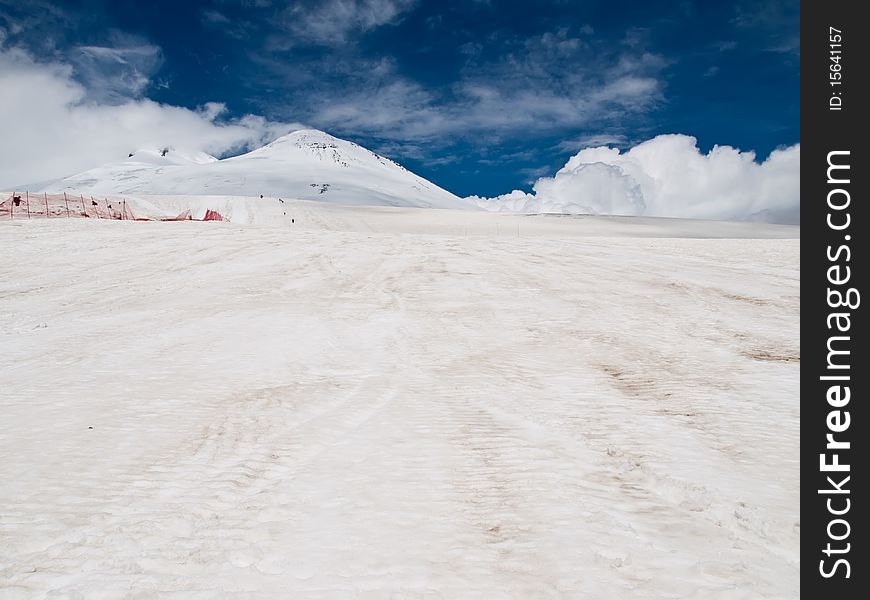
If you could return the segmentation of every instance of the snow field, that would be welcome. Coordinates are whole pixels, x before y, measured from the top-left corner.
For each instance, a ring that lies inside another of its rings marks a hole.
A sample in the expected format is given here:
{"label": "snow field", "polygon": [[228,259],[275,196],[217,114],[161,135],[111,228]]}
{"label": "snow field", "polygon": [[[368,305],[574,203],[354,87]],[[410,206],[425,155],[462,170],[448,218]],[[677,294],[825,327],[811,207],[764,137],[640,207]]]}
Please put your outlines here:
{"label": "snow field", "polygon": [[[797,239],[696,239],[705,235],[795,235],[794,228],[654,220],[566,219],[426,211],[297,206],[298,227],[229,223],[146,223],[56,219],[0,224],[0,340],[4,351],[0,395],[0,598],[780,598],[798,595],[799,247]],[[521,235],[506,235],[493,224],[526,219]]]}

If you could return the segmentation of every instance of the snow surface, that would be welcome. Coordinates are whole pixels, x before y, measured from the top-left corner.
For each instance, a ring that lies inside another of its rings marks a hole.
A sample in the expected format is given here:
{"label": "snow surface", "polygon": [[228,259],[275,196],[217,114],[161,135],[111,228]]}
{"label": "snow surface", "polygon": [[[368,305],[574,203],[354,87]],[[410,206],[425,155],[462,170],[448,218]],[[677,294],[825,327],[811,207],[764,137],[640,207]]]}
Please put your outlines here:
{"label": "snow surface", "polygon": [[[791,598],[799,595],[799,247],[796,228],[632,218],[564,218],[291,203],[294,225],[275,217],[260,225],[249,200],[227,199],[252,224],[45,219],[0,221],[0,335],[4,358],[0,371],[0,595],[4,598],[713,598]],[[153,198],[155,210],[184,205],[183,199]]]}
{"label": "snow surface", "polygon": [[46,185],[36,186],[31,191],[55,193],[66,192],[88,195],[172,194],[242,196],[257,197],[261,195],[355,205],[404,206],[474,210],[478,208],[395,163],[352,142],[340,139],[321,131],[308,129],[293,132],[247,154],[221,160],[202,153],[191,153],[170,149],[164,158],[160,149],[141,150],[119,162],[107,164]]}

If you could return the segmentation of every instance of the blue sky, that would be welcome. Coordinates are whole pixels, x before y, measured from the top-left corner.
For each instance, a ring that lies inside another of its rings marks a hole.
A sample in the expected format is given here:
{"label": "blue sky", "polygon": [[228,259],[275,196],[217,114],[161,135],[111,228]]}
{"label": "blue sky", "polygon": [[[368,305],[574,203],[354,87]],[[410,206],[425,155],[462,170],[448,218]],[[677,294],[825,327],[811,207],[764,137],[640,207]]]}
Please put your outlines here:
{"label": "blue sky", "polygon": [[0,46],[24,51],[35,66],[50,63],[85,90],[77,102],[111,106],[148,99],[167,105],[190,108],[218,122],[234,123],[245,115],[261,115],[271,135],[301,124],[319,128],[387,155],[457,194],[497,195],[515,188],[527,189],[537,177],[553,173],[582,147],[608,144],[626,148],[664,132],[695,135],[703,152],[718,143],[755,151],[761,160],[775,148],[799,142],[799,3],[767,0],[739,2],[664,1],[652,2],[577,1],[534,2],[377,0],[301,2],[253,0],[151,1],[116,0],[59,2],[0,0]]}

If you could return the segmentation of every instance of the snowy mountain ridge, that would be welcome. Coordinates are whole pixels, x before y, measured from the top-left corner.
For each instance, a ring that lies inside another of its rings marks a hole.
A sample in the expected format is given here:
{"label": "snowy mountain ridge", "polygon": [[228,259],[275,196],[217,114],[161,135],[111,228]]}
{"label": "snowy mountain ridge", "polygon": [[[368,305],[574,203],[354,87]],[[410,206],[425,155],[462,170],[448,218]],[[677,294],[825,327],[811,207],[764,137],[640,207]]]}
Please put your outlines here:
{"label": "snowy mountain ridge", "polygon": [[129,153],[126,163],[139,163],[158,166],[175,165],[204,164],[218,162],[217,158],[204,152],[190,152],[176,149],[174,146],[168,146],[158,150],[147,148],[142,149]]}
{"label": "snowy mountain ridge", "polygon": [[189,152],[171,147],[137,150],[121,160],[103,165],[41,186],[38,192],[123,195],[148,194],[251,196],[263,195],[353,205],[362,205],[476,209],[453,194],[396,163],[357,144],[315,129],[305,129],[290,133],[248,153],[220,160],[203,152]]}

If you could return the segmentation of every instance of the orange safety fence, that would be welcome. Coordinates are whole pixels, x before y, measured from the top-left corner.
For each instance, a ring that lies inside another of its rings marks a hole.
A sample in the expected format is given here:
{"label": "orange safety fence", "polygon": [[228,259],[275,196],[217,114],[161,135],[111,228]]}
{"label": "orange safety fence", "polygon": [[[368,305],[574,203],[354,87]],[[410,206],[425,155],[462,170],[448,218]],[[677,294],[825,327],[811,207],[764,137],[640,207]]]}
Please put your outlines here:
{"label": "orange safety fence", "polygon": [[81,195],[73,195],[65,193],[58,194],[15,192],[0,203],[0,218],[56,218],[60,217],[69,218],[95,218],[121,220],[132,220],[136,218],[125,199],[119,200],[112,200]]}
{"label": "orange safety fence", "polygon": [[[171,221],[194,220],[189,209],[175,217],[167,218],[137,216],[125,199],[114,199],[65,193],[55,194],[26,192],[14,192],[7,198],[0,201],[0,219],[65,218],[92,218],[116,220],[153,221]],[[225,217],[216,211],[208,209],[201,221],[228,221]]]}
{"label": "orange safety fence", "polygon": [[174,217],[165,217],[159,220],[166,221],[179,221],[192,220],[191,212],[190,210],[186,210]]}

